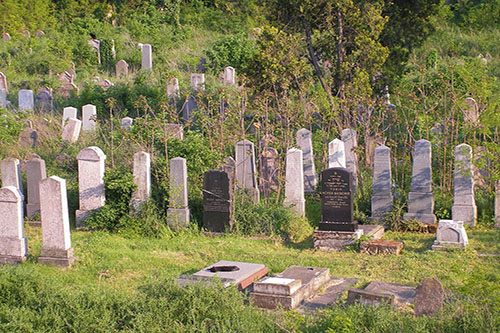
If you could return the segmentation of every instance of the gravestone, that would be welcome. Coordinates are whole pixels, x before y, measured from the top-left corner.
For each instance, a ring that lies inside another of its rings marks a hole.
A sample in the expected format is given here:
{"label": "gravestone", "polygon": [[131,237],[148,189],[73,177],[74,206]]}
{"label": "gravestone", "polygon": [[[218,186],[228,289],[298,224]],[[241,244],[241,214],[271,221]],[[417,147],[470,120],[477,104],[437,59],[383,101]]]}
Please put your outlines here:
{"label": "gravestone", "polygon": [[271,191],[276,191],[278,188],[278,161],[279,155],[278,151],[274,148],[267,147],[263,149],[260,158],[260,170],[259,177],[260,191],[266,198],[270,196]]}
{"label": "gravestone", "polygon": [[236,183],[237,189],[244,190],[255,202],[259,202],[259,190],[257,184],[255,160],[254,144],[246,139],[237,143],[235,148],[236,152]]}
{"label": "gravestone", "polygon": [[45,35],[44,31],[40,30],[37,30],[35,34],[35,36],[39,38]]}
{"label": "gravestone", "polygon": [[2,183],[2,187],[6,187],[11,186],[17,188],[23,196],[24,201],[24,192],[21,173],[20,164],[19,160],[14,158],[9,158],[2,160],[1,165]]}
{"label": "gravestone", "polygon": [[475,203],[474,192],[474,184],[472,166],[472,150],[470,146],[465,143],[455,146],[454,180],[454,200],[452,208],[452,219],[455,221],[461,221],[472,226],[476,225],[477,213],[477,207]]}
{"label": "gravestone", "polygon": [[352,171],[345,168],[331,168],[323,171],[321,175],[322,179],[321,201],[322,203],[322,218],[319,224],[319,230],[328,231],[337,231],[356,232],[358,223],[353,221],[353,178]]}
{"label": "gravestone", "polygon": [[63,109],[63,113],[62,126],[64,129],[67,119],[72,118],[78,119],[77,113],[77,109],[73,107],[66,107]]}
{"label": "gravestone", "polygon": [[183,140],[184,129],[182,124],[167,124],[166,129],[167,134],[168,138],[178,139],[179,140]]}
{"label": "gravestone", "polygon": [[285,207],[289,207],[293,209],[297,215],[302,217],[305,216],[304,182],[303,171],[303,158],[301,149],[292,148],[287,151],[286,162],[286,169],[285,176],[286,180],[285,187],[285,198],[283,204]]}
{"label": "gravestone", "polygon": [[4,89],[6,93],[7,94],[8,94],[8,90],[7,81],[6,75],[1,72],[0,73],[0,89]]}
{"label": "gravestone", "polygon": [[42,264],[65,267],[70,267],[76,260],[73,254],[73,249],[71,245],[70,227],[69,220],[66,181],[56,176],[52,176],[44,179],[40,183],[40,203],[42,230],[42,247],[38,262]]}
{"label": "gravestone", "polygon": [[404,220],[415,219],[426,224],[436,224],[436,217],[433,213],[434,205],[434,198],[432,190],[432,158],[431,143],[426,140],[422,139],[415,142],[413,160],[413,164],[411,184],[411,190],[408,195],[408,212],[403,216]]}
{"label": "gravestone", "polygon": [[345,147],[344,142],[336,138],[329,143],[329,168],[346,168]]}
{"label": "gravestone", "polygon": [[311,132],[303,127],[302,129],[298,130],[296,134],[296,143],[298,147],[302,150],[303,157],[304,179],[304,191],[307,193],[311,193],[315,192],[318,180],[315,170],[313,150],[312,143],[312,139]]}
{"label": "gravestone", "polygon": [[58,93],[63,97],[69,97],[73,94],[71,93],[74,92],[78,91],[78,87],[75,84],[71,83],[63,83],[63,85],[58,89]]}
{"label": "gravestone", "polygon": [[167,97],[170,98],[178,98],[179,96],[179,83],[177,78],[173,78],[169,80],[168,79],[167,88]]}
{"label": "gravestone", "polygon": [[444,292],[443,288],[441,284],[437,279],[431,278],[424,278],[419,284],[416,289],[414,304],[414,308],[415,316],[431,315],[441,310],[444,303]]}
{"label": "gravestone", "polygon": [[9,103],[10,103],[7,99],[7,93],[5,89],[1,88],[0,89],[0,108],[6,108]]}
{"label": "gravestone", "polygon": [[464,100],[465,108],[463,109],[464,119],[465,123],[471,126],[475,127],[480,124],[479,123],[479,108],[477,103],[473,98],[469,97]]}
{"label": "gravestone", "polygon": [[37,107],[37,109],[42,112],[51,111],[53,111],[54,106],[53,105],[53,97],[49,91],[45,90],[44,90],[40,92],[35,96],[35,100]]}
{"label": "gravestone", "polygon": [[226,230],[231,231],[233,223],[232,217],[233,209],[233,185],[231,184],[231,180],[227,173],[223,171],[210,170],[204,173],[203,194],[203,228],[213,232],[225,232]]}
{"label": "gravestone", "polygon": [[121,59],[123,60],[118,61],[115,66],[115,72],[117,77],[120,78],[124,78],[128,76],[128,72],[129,68],[128,64],[125,60]]}
{"label": "gravestone", "polygon": [[151,182],[150,159],[150,154],[143,152],[139,152],[134,154],[133,171],[134,183],[137,187],[133,192],[131,198],[130,205],[134,210],[138,210],[140,206],[143,202],[147,201],[151,194]]}
{"label": "gravestone", "polygon": [[121,129],[123,129],[130,130],[130,129],[133,124],[133,119],[129,117],[125,117],[121,119]]}
{"label": "gravestone", "polygon": [[74,118],[69,118],[66,125],[65,125],[62,133],[62,137],[63,141],[67,141],[73,143],[77,142],[78,140],[82,124],[83,123],[79,120]]}
{"label": "gravestone", "polygon": [[190,211],[188,205],[187,176],[187,170],[186,159],[180,157],[171,159],[170,164],[170,182],[169,203],[169,207],[167,211],[167,221],[169,225],[175,229],[188,227],[190,219]]}
{"label": "gravestone", "polygon": [[23,262],[28,257],[28,247],[27,240],[24,236],[23,202],[23,196],[16,187],[10,186],[5,186],[0,189],[0,214],[1,218],[0,229],[0,264],[15,264]]}
{"label": "gravestone", "polygon": [[391,160],[390,149],[384,145],[375,148],[374,158],[373,181],[373,192],[371,202],[371,212],[372,218],[382,218],[384,215],[392,210],[393,202],[391,172]]}
{"label": "gravestone", "polygon": [[21,145],[27,147],[36,148],[38,141],[38,132],[31,127],[32,125],[30,121],[28,128],[27,126],[21,133],[19,137],[19,141]]}
{"label": "gravestone", "polygon": [[150,44],[143,44],[142,49],[142,68],[143,70],[152,71],[152,48]]}
{"label": "gravestone", "polygon": [[6,42],[10,41],[11,39],[11,37],[9,33],[4,33],[2,36],[2,40]]}
{"label": "gravestone", "polygon": [[232,183],[234,185],[235,174],[236,170],[236,162],[233,157],[229,156],[225,158],[224,159],[221,168],[218,170],[226,172]]}
{"label": "gravestone", "polygon": [[34,110],[34,98],[33,91],[31,90],[25,89],[21,89],[18,93],[18,107],[20,111]]}
{"label": "gravestone", "polygon": [[353,184],[355,190],[357,183],[358,158],[355,150],[358,146],[357,135],[356,131],[352,129],[348,128],[341,131],[341,139],[344,143],[345,147],[346,165],[346,168],[350,170],[353,174]]}
{"label": "gravestone", "polygon": [[204,74],[203,74],[197,73],[199,74],[191,74],[190,78],[191,88],[195,90],[204,90],[205,88],[205,78]]}
{"label": "gravestone", "polygon": [[186,122],[192,120],[193,117],[192,114],[194,110],[198,109],[198,108],[195,97],[191,95],[187,97],[182,107],[181,111],[183,116],[183,120]]}
{"label": "gravestone", "polygon": [[105,189],[104,182],[105,162],[106,156],[100,148],[93,146],[82,149],[77,156],[78,164],[79,198],[79,210],[76,211],[76,222],[77,226],[83,226],[83,221],[88,217],[90,213],[101,208],[105,203]]}
{"label": "gravestone", "polygon": [[206,70],[207,61],[205,57],[201,57],[200,59],[200,63],[196,65],[196,70],[201,73],[204,73]]}
{"label": "gravestone", "polygon": [[96,106],[91,104],[87,104],[82,107],[82,130],[85,131],[92,131],[95,129],[96,121],[97,117]]}
{"label": "gravestone", "polygon": [[229,66],[224,68],[224,85],[234,86],[236,84],[235,75],[235,69],[232,67]]}
{"label": "gravestone", "polygon": [[45,161],[38,158],[34,158],[29,160],[26,164],[27,188],[27,202],[26,209],[28,218],[32,219],[35,215],[40,213],[40,208],[39,185],[40,181],[46,178],[46,172]]}
{"label": "gravestone", "polygon": [[432,250],[443,250],[449,248],[465,248],[468,244],[468,239],[467,234],[464,227],[464,222],[460,221],[448,220],[440,220],[436,235],[436,239],[432,246]]}
{"label": "gravestone", "polygon": [[98,81],[98,85],[102,87],[104,89],[106,89],[112,86],[114,86],[114,84],[110,81],[106,79],[105,79]]}

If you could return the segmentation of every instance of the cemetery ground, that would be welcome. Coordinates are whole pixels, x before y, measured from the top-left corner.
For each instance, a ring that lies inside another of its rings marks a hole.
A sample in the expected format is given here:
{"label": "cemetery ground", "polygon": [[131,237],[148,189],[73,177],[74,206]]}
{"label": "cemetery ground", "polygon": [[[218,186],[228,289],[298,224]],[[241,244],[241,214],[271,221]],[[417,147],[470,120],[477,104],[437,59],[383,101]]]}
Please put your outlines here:
{"label": "cemetery ground", "polygon": [[[31,257],[22,265],[0,267],[0,331],[44,331],[107,332],[123,330],[146,331],[289,331],[325,331],[329,327],[331,332],[398,332],[402,331],[423,332],[493,332],[498,330],[500,305],[500,231],[477,228],[469,231],[470,246],[465,250],[429,252],[436,235],[428,233],[406,233],[386,232],[384,238],[404,241],[405,247],[400,256],[375,256],[359,253],[354,248],[344,252],[323,252],[312,249],[312,236],[299,243],[287,242],[280,238],[270,237],[252,237],[237,235],[208,236],[194,229],[165,233],[159,238],[124,237],[118,233],[72,231],[72,241],[78,261],[70,270],[36,264],[41,246],[41,229],[27,226],[25,231],[30,243]],[[434,277],[441,281],[446,292],[446,302],[442,311],[431,317],[416,317],[409,311],[396,311],[384,306],[378,308],[345,305],[345,295],[332,309],[307,312],[277,310],[273,311],[259,309],[249,304],[244,295],[233,287],[195,285],[185,288],[178,287],[173,279],[184,273],[191,273],[220,260],[230,260],[265,264],[272,275],[282,271],[291,265],[300,265],[329,268],[332,276],[360,278],[354,287],[360,288],[374,280],[378,280],[415,286],[425,277]]]}

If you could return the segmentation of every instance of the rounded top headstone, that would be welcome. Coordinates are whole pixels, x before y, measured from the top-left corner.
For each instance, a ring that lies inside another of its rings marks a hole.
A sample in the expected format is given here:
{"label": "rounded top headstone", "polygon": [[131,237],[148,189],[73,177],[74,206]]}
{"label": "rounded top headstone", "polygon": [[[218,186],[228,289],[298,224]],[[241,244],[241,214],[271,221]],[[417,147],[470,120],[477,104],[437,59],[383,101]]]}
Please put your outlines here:
{"label": "rounded top headstone", "polygon": [[83,148],[85,149],[81,150],[77,156],[77,160],[96,161],[98,161],[106,159],[106,156],[100,148],[95,146],[90,146],[92,147]]}
{"label": "rounded top headstone", "polygon": [[3,202],[8,202],[15,203],[19,202],[24,199],[19,190],[19,189],[13,186],[7,186],[5,187],[0,188],[0,201]]}
{"label": "rounded top headstone", "polygon": [[170,161],[186,161],[186,159],[182,157],[177,157],[175,158],[174,158]]}

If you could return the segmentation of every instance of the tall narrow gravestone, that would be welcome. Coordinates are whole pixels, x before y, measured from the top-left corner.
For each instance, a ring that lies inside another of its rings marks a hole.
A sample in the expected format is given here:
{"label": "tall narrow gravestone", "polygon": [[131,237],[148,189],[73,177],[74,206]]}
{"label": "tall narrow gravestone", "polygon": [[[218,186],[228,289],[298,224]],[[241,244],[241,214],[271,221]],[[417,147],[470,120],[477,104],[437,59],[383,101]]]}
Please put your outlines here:
{"label": "tall narrow gravestone", "polygon": [[233,86],[236,84],[235,77],[235,70],[233,67],[229,66],[224,68],[224,85],[228,85]]}
{"label": "tall narrow gravestone", "polygon": [[18,92],[18,102],[19,110],[21,111],[34,110],[34,99],[33,90],[23,89]]}
{"label": "tall narrow gravestone", "polygon": [[350,170],[353,174],[354,189],[356,188],[357,184],[358,157],[355,150],[358,145],[357,138],[357,134],[355,130],[348,128],[341,131],[341,139],[344,143],[345,147],[346,163],[346,168]]}
{"label": "tall narrow gravestone", "polygon": [[285,187],[285,198],[283,204],[286,207],[290,207],[300,216],[305,216],[304,182],[303,171],[303,158],[301,149],[292,148],[287,151],[286,162],[286,171],[285,176],[286,180]]}
{"label": "tall narrow gravestone", "polygon": [[142,61],[141,66],[142,64],[142,70],[151,71],[152,71],[152,48],[150,44],[143,44],[142,49]]}
{"label": "tall narrow gravestone", "polygon": [[0,108],[6,108],[9,103],[10,103],[7,99],[7,93],[5,89],[4,88],[0,88]]}
{"label": "tall narrow gravestone", "polygon": [[256,202],[258,202],[260,198],[259,190],[257,185],[255,160],[254,145],[253,143],[247,140],[242,140],[236,144],[236,185],[238,189],[241,189],[248,193],[252,199]]}
{"label": "tall narrow gravestone", "polygon": [[78,119],[77,113],[77,109],[73,107],[66,107],[63,109],[63,113],[62,126],[64,128],[66,122],[69,118],[73,118]]}
{"label": "tall narrow gravestone", "polygon": [[95,129],[97,113],[96,110],[96,106],[91,104],[87,104],[82,107],[82,130],[85,131],[91,131]]}
{"label": "tall narrow gravestone", "polygon": [[194,73],[196,74],[191,74],[190,78],[191,88],[195,90],[204,90],[205,88],[205,78],[204,74],[200,73]]}
{"label": "tall narrow gravestone", "polygon": [[338,167],[342,168],[346,168],[345,147],[344,142],[336,138],[329,143],[329,168]]}
{"label": "tall narrow gravestone", "polygon": [[496,227],[499,228],[500,228],[500,181],[496,181],[495,184],[495,197],[494,210],[494,214],[496,222]]}
{"label": "tall narrow gravestone", "polygon": [[[20,190],[21,195],[23,195],[23,189],[24,191],[22,180],[20,165],[19,159],[8,158],[1,161],[2,186],[3,187],[12,186]],[[24,195],[23,198],[24,201]]]}
{"label": "tall narrow gravestone", "polygon": [[79,210],[76,211],[76,222],[77,226],[83,226],[83,221],[88,217],[91,212],[101,208],[105,203],[105,191],[104,180],[105,162],[106,156],[100,148],[93,146],[85,148],[77,155],[78,165],[79,197]]}
{"label": "tall narrow gravestone", "polygon": [[71,245],[70,229],[67,196],[66,181],[56,176],[52,176],[44,179],[40,183],[40,201],[42,229],[42,248],[38,262],[42,264],[65,267],[69,267],[74,263],[75,259]]}
{"label": "tall narrow gravestone", "polygon": [[472,226],[475,225],[477,217],[477,209],[474,196],[474,185],[472,163],[472,150],[470,146],[464,143],[455,147],[454,181],[454,200],[452,208],[452,217],[453,221],[461,221]]}
{"label": "tall narrow gravestone", "polygon": [[139,152],[134,155],[133,172],[134,182],[137,187],[132,194],[130,205],[134,210],[138,209],[140,205],[148,199],[151,193],[151,183],[150,160],[150,154],[143,152]]}
{"label": "tall narrow gravestone", "polygon": [[211,170],[204,173],[203,198],[203,227],[209,231],[214,232],[220,232],[231,231],[233,223],[232,219],[233,207],[233,195],[231,179],[226,172]]}
{"label": "tall narrow gravestone", "polygon": [[413,161],[413,166],[411,184],[411,190],[408,195],[408,213],[404,214],[403,220],[416,219],[426,224],[436,224],[436,217],[433,213],[434,205],[434,199],[432,189],[432,172],[431,165],[432,161],[431,152],[431,143],[428,141],[423,139],[415,142]]}
{"label": "tall narrow gravestone", "polygon": [[167,221],[170,227],[176,228],[189,227],[190,213],[188,206],[187,175],[187,170],[186,159],[181,157],[171,159],[170,164],[170,182],[169,205],[167,212]]}
{"label": "tall narrow gravestone", "polygon": [[24,235],[23,202],[23,196],[16,187],[11,186],[1,187],[0,191],[0,264],[15,264],[24,261],[27,257],[27,241]]}
{"label": "tall narrow gravestone", "polygon": [[371,210],[372,218],[376,218],[383,217],[388,212],[392,211],[393,199],[391,185],[391,162],[390,149],[384,145],[375,148],[374,159],[373,182],[373,192],[371,202]]}
{"label": "tall narrow gravestone", "polygon": [[169,80],[167,84],[167,97],[170,98],[175,98],[179,97],[179,83],[177,78],[173,78]]}
{"label": "tall narrow gravestone", "polygon": [[79,136],[81,129],[82,123],[80,120],[73,118],[68,118],[67,123],[64,127],[63,131],[62,136],[63,141],[74,143],[78,141]]}
{"label": "tall narrow gravestone", "polygon": [[266,198],[270,196],[271,191],[276,191],[278,188],[278,176],[277,178],[279,152],[274,148],[267,147],[262,150],[260,158],[260,170],[259,177],[260,191]]}
{"label": "tall narrow gravestone", "polygon": [[27,186],[27,204],[26,208],[28,218],[33,218],[35,215],[40,213],[40,208],[39,185],[40,181],[46,178],[46,172],[45,161],[38,158],[34,158],[29,160],[26,164]]}
{"label": "tall narrow gravestone", "polygon": [[303,127],[302,129],[298,130],[296,134],[296,142],[298,147],[302,150],[303,156],[304,180],[304,191],[307,193],[311,193],[315,192],[318,180],[316,175],[314,161],[311,132]]}
{"label": "tall narrow gravestone", "polygon": [[8,93],[7,79],[6,76],[1,71],[0,74],[0,89],[4,89],[6,93],[7,95]]}

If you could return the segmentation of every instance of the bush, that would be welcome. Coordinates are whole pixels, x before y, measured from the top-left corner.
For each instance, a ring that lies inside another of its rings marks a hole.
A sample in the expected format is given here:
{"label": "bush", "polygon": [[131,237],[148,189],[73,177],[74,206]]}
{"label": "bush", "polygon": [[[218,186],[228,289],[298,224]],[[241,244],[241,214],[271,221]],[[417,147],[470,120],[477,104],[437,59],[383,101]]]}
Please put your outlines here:
{"label": "bush", "polygon": [[216,42],[211,49],[207,51],[207,56],[209,61],[209,65],[214,74],[219,74],[225,67],[230,66],[234,67],[238,73],[247,73],[248,67],[255,52],[255,41],[247,37],[243,34],[236,34],[234,35],[230,35],[223,38]]}

